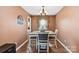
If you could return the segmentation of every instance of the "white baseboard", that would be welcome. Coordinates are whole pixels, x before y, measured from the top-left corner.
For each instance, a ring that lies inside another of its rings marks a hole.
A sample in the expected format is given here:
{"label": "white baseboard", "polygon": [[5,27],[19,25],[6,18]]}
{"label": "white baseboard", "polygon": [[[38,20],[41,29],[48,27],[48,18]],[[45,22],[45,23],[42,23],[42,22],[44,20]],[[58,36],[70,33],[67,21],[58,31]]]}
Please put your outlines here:
{"label": "white baseboard", "polygon": [[72,51],[65,45],[58,39],[56,39],[66,50],[70,53],[72,53]]}
{"label": "white baseboard", "polygon": [[16,48],[16,51],[18,51],[22,46],[28,42],[28,40],[27,40],[23,42],[20,46]]}

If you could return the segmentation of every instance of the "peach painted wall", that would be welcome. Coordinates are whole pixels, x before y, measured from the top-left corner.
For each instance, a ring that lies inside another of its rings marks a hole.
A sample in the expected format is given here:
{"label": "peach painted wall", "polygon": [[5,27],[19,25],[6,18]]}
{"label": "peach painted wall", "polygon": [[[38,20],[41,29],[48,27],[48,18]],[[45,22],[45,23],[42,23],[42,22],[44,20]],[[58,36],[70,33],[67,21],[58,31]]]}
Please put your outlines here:
{"label": "peach painted wall", "polygon": [[[53,32],[55,30],[56,22],[55,23],[56,19],[55,21],[55,16],[46,16],[46,19],[48,23],[48,30],[52,30]],[[33,16],[31,17],[32,19],[32,31],[37,31],[39,27],[39,24],[40,16]]]}
{"label": "peach painted wall", "polygon": [[[27,41],[27,36],[26,38],[27,34],[27,25],[26,21],[28,16],[30,15],[21,8],[22,7],[16,6],[6,6],[8,7],[4,6],[0,6],[0,45],[2,45],[6,43],[16,43],[17,45],[17,47],[21,45],[26,39]],[[19,25],[16,23],[17,19],[18,14],[19,15],[22,15],[24,20],[24,24],[23,25]]]}
{"label": "peach painted wall", "polygon": [[72,52],[79,52],[79,6],[67,6],[63,8],[56,16],[56,26],[58,29],[59,30],[58,37]]}

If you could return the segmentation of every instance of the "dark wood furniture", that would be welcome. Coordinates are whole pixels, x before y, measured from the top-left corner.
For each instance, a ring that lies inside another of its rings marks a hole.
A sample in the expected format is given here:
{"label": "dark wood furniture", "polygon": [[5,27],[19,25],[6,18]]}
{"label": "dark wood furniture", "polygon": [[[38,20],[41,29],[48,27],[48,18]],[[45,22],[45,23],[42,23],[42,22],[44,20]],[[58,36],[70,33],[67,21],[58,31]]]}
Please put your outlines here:
{"label": "dark wood furniture", "polygon": [[16,53],[16,44],[12,43],[7,43],[1,46],[0,47],[0,53]]}
{"label": "dark wood furniture", "polygon": [[38,35],[38,53],[48,53],[49,49],[49,41],[48,36],[48,32],[39,32]]}

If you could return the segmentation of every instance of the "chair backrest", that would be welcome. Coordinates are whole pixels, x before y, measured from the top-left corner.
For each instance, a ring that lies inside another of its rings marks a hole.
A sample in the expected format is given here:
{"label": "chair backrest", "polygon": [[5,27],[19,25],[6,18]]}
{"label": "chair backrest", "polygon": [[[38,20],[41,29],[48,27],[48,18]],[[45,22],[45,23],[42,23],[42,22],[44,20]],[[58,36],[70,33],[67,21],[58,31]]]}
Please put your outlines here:
{"label": "chair backrest", "polygon": [[41,40],[48,40],[48,32],[39,32],[38,35],[38,39]]}
{"label": "chair backrest", "polygon": [[55,29],[55,35],[56,33],[55,37],[57,38],[58,30],[59,29]]}
{"label": "chair backrest", "polygon": [[55,29],[55,33],[58,33],[58,29]]}

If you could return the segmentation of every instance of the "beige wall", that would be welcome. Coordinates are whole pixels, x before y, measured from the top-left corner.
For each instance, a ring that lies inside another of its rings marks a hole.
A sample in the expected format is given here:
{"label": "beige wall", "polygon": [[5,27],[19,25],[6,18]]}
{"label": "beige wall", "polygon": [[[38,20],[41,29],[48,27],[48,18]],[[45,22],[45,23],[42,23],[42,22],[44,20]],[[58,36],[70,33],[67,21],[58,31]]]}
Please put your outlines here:
{"label": "beige wall", "polygon": [[79,7],[77,6],[71,6],[73,7],[69,6],[68,7],[64,7],[56,16],[56,24],[59,31],[58,37],[70,50],[71,48],[71,51],[75,52],[79,52]]}
{"label": "beige wall", "polygon": [[[18,7],[14,6],[16,7],[0,7],[0,45],[10,42],[8,43],[12,42],[10,43],[16,43],[17,45],[17,47],[21,45],[27,38],[26,35],[27,37],[27,23],[25,22],[27,18],[29,15],[28,13],[24,11],[21,7],[17,6]],[[18,15],[22,15],[24,20],[24,24],[23,25],[19,25],[16,23],[17,17]]]}
{"label": "beige wall", "polygon": [[[48,30],[50,30],[54,31],[55,29],[56,23],[55,25],[56,21],[55,23],[56,19],[55,21],[55,16],[46,16],[46,19],[48,23]],[[39,24],[40,16],[33,16],[31,17],[32,19],[32,31],[37,31],[39,27]]]}

